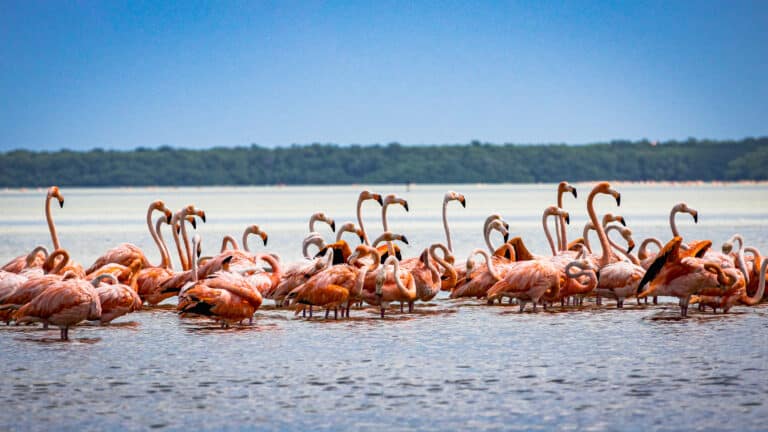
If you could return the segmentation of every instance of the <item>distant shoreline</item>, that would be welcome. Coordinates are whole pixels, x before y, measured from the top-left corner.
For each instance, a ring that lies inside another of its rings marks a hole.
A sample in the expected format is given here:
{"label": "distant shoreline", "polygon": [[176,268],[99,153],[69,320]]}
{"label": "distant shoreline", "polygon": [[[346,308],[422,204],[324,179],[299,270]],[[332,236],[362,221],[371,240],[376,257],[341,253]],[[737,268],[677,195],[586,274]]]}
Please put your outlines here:
{"label": "distant shoreline", "polygon": [[13,151],[0,154],[0,188],[45,187],[54,184],[64,187],[175,186],[328,185],[375,184],[445,184],[552,183],[566,179],[571,182],[586,182],[604,179],[626,182],[669,182],[768,181],[768,137],[727,141],[689,140],[681,142],[620,141],[576,146],[560,145],[533,146],[529,145],[498,145],[476,142],[463,145],[428,146],[405,146],[395,143],[384,146],[342,146],[317,144],[284,148],[243,147],[190,150],[167,148],[120,151],[95,150],[84,152],[62,151],[50,152]]}

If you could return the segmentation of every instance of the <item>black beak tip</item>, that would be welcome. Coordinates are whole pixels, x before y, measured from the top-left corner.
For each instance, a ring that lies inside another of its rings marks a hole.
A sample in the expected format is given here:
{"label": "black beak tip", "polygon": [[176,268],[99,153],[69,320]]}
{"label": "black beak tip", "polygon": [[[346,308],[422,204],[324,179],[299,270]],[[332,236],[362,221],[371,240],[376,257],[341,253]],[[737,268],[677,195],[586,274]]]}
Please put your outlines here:
{"label": "black beak tip", "polygon": [[621,202],[621,195],[619,195],[616,198],[617,207],[618,205],[620,208]]}
{"label": "black beak tip", "polygon": [[504,226],[506,230],[507,229],[508,231],[509,227],[509,224],[506,222],[504,222]]}
{"label": "black beak tip", "polygon": [[381,205],[379,206],[383,206],[383,200],[380,195],[376,199],[376,201]]}
{"label": "black beak tip", "polygon": [[196,221],[193,219],[191,222],[192,227],[195,229],[196,229],[197,225]]}
{"label": "black beak tip", "polygon": [[463,208],[466,208],[466,200],[464,199],[460,201],[461,204]]}
{"label": "black beak tip", "polygon": [[401,241],[405,244],[409,244],[407,237],[403,235],[401,239]]}
{"label": "black beak tip", "polygon": [[578,198],[577,191],[575,188],[572,191],[572,193],[574,198]]}
{"label": "black beak tip", "polygon": [[263,240],[263,245],[266,246],[268,242],[268,238],[266,235]]}
{"label": "black beak tip", "polygon": [[565,218],[566,224],[570,224],[570,217],[568,214]]}
{"label": "black beak tip", "polygon": [[204,224],[205,222],[206,224],[206,217],[204,213],[201,218]]}
{"label": "black beak tip", "polygon": [[633,244],[634,245],[630,245],[627,250],[627,253],[632,253],[630,252],[634,249],[635,245]]}
{"label": "black beak tip", "polygon": [[336,231],[336,225],[334,220],[330,225],[333,233],[337,232]]}
{"label": "black beak tip", "polygon": [[509,238],[509,234],[508,233],[503,236],[504,242],[507,242]]}
{"label": "black beak tip", "polygon": [[407,213],[409,211],[409,207],[407,201],[404,205],[404,208]]}
{"label": "black beak tip", "polygon": [[172,218],[171,214],[170,216],[169,214],[166,218],[166,222],[167,224],[171,224]]}
{"label": "black beak tip", "polygon": [[619,220],[619,221],[622,225],[626,227],[626,222],[624,217],[621,217]]}
{"label": "black beak tip", "polygon": [[361,243],[364,243],[365,239],[364,240],[364,236],[358,236],[359,239]]}
{"label": "black beak tip", "polygon": [[59,202],[60,204],[60,208],[63,208],[64,204],[64,200],[60,200]]}
{"label": "black beak tip", "polygon": [[695,223],[698,223],[698,214],[694,214],[693,218]]}

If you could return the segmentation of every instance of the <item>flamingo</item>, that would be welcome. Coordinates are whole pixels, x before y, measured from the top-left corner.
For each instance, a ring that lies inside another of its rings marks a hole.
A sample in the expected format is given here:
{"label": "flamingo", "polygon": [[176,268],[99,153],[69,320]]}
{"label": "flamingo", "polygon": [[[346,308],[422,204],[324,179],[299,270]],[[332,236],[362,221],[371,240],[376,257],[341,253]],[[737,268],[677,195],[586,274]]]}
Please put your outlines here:
{"label": "flamingo", "polygon": [[19,273],[28,268],[42,268],[43,265],[49,254],[48,249],[44,246],[38,244],[30,253],[15,258],[4,265],[0,271],[15,273]]}
{"label": "flamingo", "polygon": [[[108,273],[99,275],[91,281],[98,294],[102,310],[101,316],[99,320],[102,325],[107,324],[115,319],[131,312],[140,310],[142,305],[142,301],[135,289],[138,272],[134,272],[128,284],[122,284],[115,275]],[[112,283],[100,283],[104,280],[110,280]]]}
{"label": "flamingo", "polygon": [[[408,213],[409,209],[408,202],[404,199],[393,194],[390,194],[384,197],[381,211],[382,223],[384,232],[388,232],[387,210],[390,205],[395,204],[400,204]],[[382,264],[388,256],[392,255],[396,256],[398,260],[402,260],[402,255],[399,246],[393,246],[391,242],[387,242],[387,245],[379,247],[379,251],[381,255]]]}
{"label": "flamingo", "polygon": [[303,246],[304,256],[308,259],[302,262],[289,264],[281,274],[281,279],[277,286],[267,292],[264,297],[270,299],[274,300],[276,305],[281,306],[289,293],[312,277],[315,274],[333,265],[333,249],[330,249],[330,253],[327,253],[325,257],[321,256],[314,258],[309,257],[308,250],[309,245],[313,244],[318,247],[325,242],[319,234],[315,236],[309,236],[304,239]]}
{"label": "flamingo", "polygon": [[[702,241],[690,247],[687,251],[682,249],[682,237],[676,237],[666,244],[646,273],[637,288],[638,297],[642,298],[652,294],[678,297],[682,317],[686,317],[691,296],[710,288],[725,288],[727,279],[719,265],[705,261],[701,258],[711,245],[711,241]],[[647,289],[642,291],[647,284]]]}
{"label": "flamingo", "polygon": [[[442,217],[446,238],[446,242],[448,249],[452,255],[453,251],[452,242],[449,228],[447,220],[447,206],[449,202],[453,201],[457,201],[461,204],[463,208],[466,208],[466,200],[464,195],[453,191],[448,191],[444,196],[442,207]],[[386,232],[386,226],[385,229]]]}
{"label": "flamingo", "polygon": [[[384,318],[386,309],[392,301],[400,301],[402,311],[402,303],[412,303],[417,296],[415,281],[411,273],[400,270],[399,262],[395,256],[389,256],[376,273],[375,282],[375,290],[373,293],[366,291],[363,292],[363,298],[368,304],[377,305],[380,307],[381,318]],[[393,265],[393,270],[389,279],[386,269],[389,265]]]}
{"label": "flamingo", "polygon": [[98,294],[92,284],[85,280],[77,278],[66,278],[55,282],[48,288],[15,312],[13,316],[17,323],[40,321],[54,325],[61,329],[61,340],[68,340],[68,334],[69,328],[85,320],[99,320],[102,312],[101,305]]}
{"label": "flamingo", "polygon": [[717,288],[704,290],[691,297],[691,304],[698,303],[702,306],[711,306],[716,313],[718,307],[726,314],[732,306],[740,302],[748,306],[752,306],[758,304],[762,299],[765,292],[765,287],[766,271],[768,268],[768,261],[763,261],[759,271],[759,282],[755,292],[751,297],[747,292],[745,279],[734,269],[723,269],[723,273],[727,275],[730,280],[726,285],[730,285],[727,289],[723,290]]}
{"label": "flamingo", "polygon": [[[238,273],[231,272],[228,266],[233,257],[230,255],[222,261],[222,269],[205,279],[198,279],[198,266],[197,261],[193,259],[193,268],[194,280],[181,289],[179,296],[179,302],[177,308],[180,315],[193,314],[211,317],[221,322],[223,327],[228,327],[233,323],[239,322],[251,318],[262,302],[262,297],[259,291],[250,285],[247,279]],[[193,239],[193,248],[195,251],[200,243],[200,237],[196,234]]]}
{"label": "flamingo", "polygon": [[509,268],[504,277],[489,288],[487,292],[487,298],[489,303],[502,297],[507,297],[518,299],[521,313],[525,309],[525,304],[529,301],[533,302],[533,311],[536,312],[536,305],[545,293],[549,291],[551,296],[557,296],[561,286],[565,285],[565,277],[555,263],[547,259],[536,259],[518,262]]}
{"label": "flamingo", "polygon": [[[150,267],[151,265],[143,252],[139,247],[129,243],[123,243],[109,250],[95,261],[87,270],[86,274],[94,272],[98,268],[110,263],[114,263],[127,265],[136,259],[140,259],[143,267]],[[146,216],[146,223],[151,234],[153,232],[152,215],[154,211],[162,211],[170,222],[172,217],[172,213],[165,205],[163,201],[158,200],[151,203],[148,208]],[[152,238],[157,241],[156,235]]]}
{"label": "flamingo", "polygon": [[[556,235],[558,239],[558,251],[565,251],[567,244],[567,234],[565,226],[566,222],[562,216],[556,219]],[[578,197],[576,188],[567,182],[563,181],[558,184],[557,197],[557,206],[559,209],[563,209],[563,194],[570,191],[575,199]]]}
{"label": "flamingo", "polygon": [[[473,250],[466,262],[466,275],[464,279],[451,290],[450,298],[474,297],[478,298],[482,298],[486,296],[488,289],[502,278],[501,274],[497,269],[491,256],[484,250],[478,248]],[[479,277],[477,274],[473,275],[475,268],[475,262],[472,257],[479,254],[485,259],[485,266],[478,269]],[[504,270],[508,267],[502,266]],[[511,260],[514,261],[514,256]]]}
{"label": "flamingo", "polygon": [[[15,258],[10,261],[3,266],[1,270],[17,273],[26,267],[40,267],[45,261],[48,255],[47,249],[43,246],[38,246],[33,249],[34,254],[34,260],[28,265],[28,258],[29,254],[22,255]],[[61,208],[63,208],[64,202],[64,198],[57,186],[51,186],[47,192],[45,203],[45,211],[46,219],[54,248],[53,250],[60,249],[60,245],[51,211],[51,201],[55,198],[59,203]]]}
{"label": "flamingo", "polygon": [[[348,222],[339,227],[336,237],[336,241],[331,244],[322,246],[316,256],[323,255],[329,248],[334,250],[333,260],[333,265],[336,265],[346,263],[352,253],[351,247],[349,245],[342,237],[345,232],[352,232],[357,234],[362,244],[364,242],[364,238],[362,230],[356,227],[354,223]],[[312,237],[311,235],[306,238]]]}
{"label": "flamingo", "polygon": [[362,205],[365,201],[370,200],[374,200],[378,202],[383,207],[383,202],[382,198],[380,194],[371,192],[367,190],[364,190],[360,192],[356,206],[356,216],[357,214],[358,225],[363,232],[364,242],[365,245],[370,245],[369,238],[363,224],[362,217]]}
{"label": "flamingo", "polygon": [[[333,308],[335,317],[337,317],[337,309],[342,306],[342,317],[345,311],[348,318],[351,303],[356,299],[364,295],[363,288],[368,272],[377,268],[379,264],[379,254],[375,247],[364,245],[359,245],[351,257],[349,264],[333,265],[328,267],[324,270],[313,275],[303,284],[294,289],[286,298],[296,307],[295,313],[302,312],[309,306],[310,318],[312,314],[312,306],[322,306],[326,311],[326,318],[329,311]],[[368,265],[356,266],[364,256],[373,256],[372,264]],[[334,254],[331,249],[328,254]]]}
{"label": "flamingo", "polygon": [[[684,202],[680,202],[673,206],[669,215],[669,223],[673,238],[676,237],[681,237],[676,224],[676,215],[679,213],[687,213],[691,215],[695,223],[698,223],[698,211],[690,207]],[[658,254],[650,254],[646,251],[649,244],[655,244],[659,251],[663,248],[662,241],[651,236],[643,241],[638,252],[638,257],[641,261],[644,268],[648,268]],[[689,247],[686,243],[680,246],[684,251]]]}

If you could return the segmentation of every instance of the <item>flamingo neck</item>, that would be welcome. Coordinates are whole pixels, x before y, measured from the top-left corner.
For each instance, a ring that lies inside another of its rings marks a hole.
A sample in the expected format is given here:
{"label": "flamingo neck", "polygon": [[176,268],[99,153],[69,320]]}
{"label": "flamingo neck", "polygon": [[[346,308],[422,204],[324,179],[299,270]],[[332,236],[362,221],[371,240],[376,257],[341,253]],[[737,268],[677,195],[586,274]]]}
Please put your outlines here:
{"label": "flamingo neck", "polygon": [[638,250],[638,258],[642,260],[646,259],[648,256],[647,248],[648,250],[648,245],[653,244],[657,247],[659,251],[663,248],[661,241],[655,238],[652,237],[644,239]]}
{"label": "flamingo neck", "polygon": [[592,253],[592,251],[589,239],[589,234],[593,227],[591,224],[591,222],[587,222],[584,227],[583,231],[583,235],[582,237],[584,241],[585,246],[589,252],[590,253]]}
{"label": "flamingo neck", "polygon": [[424,259],[424,263],[427,268],[430,272],[433,281],[440,282],[440,274],[439,272],[432,262],[430,258],[430,253],[429,249],[425,249],[422,255],[423,255]]}
{"label": "flamingo neck", "polygon": [[159,266],[165,268],[166,264],[165,257],[163,249],[162,244],[154,227],[151,218],[153,211],[157,209],[157,208],[153,203],[149,208],[146,215],[146,220],[148,229],[153,240],[158,248],[159,252],[161,256],[161,262]]}
{"label": "flamingo neck", "polygon": [[676,205],[671,211],[669,217],[669,222],[673,237],[680,237],[679,232],[676,225],[675,217],[678,212],[680,212],[680,209]]}
{"label": "flamingo neck", "polygon": [[453,253],[452,243],[451,238],[450,231],[447,220],[447,210],[448,200],[444,200],[442,208],[442,219],[445,233],[446,237],[446,242],[448,250]]}
{"label": "flamingo neck", "polygon": [[161,267],[170,270],[172,269],[172,264],[170,258],[170,254],[166,244],[162,235],[161,229],[162,225],[166,221],[165,216],[160,216],[156,221],[154,229],[155,232],[159,241],[160,250],[161,256]]}
{"label": "flamingo neck", "polygon": [[[565,251],[567,246],[565,217],[561,215],[555,219],[556,232],[558,239],[558,250]],[[558,189],[557,205],[559,209],[563,209],[563,195],[565,191],[564,189]]]}
{"label": "flamingo neck", "polygon": [[[437,243],[431,246],[429,252],[432,257],[440,266],[444,268],[449,277],[449,280],[455,282],[458,278],[458,274],[455,268],[449,263],[445,259],[448,253],[447,247],[441,244]],[[443,253],[443,257],[435,253],[437,249],[441,249]]]}
{"label": "flamingo neck", "polygon": [[361,214],[363,200],[359,198],[357,204],[356,208],[356,212],[358,223],[359,226],[363,234],[364,242],[365,246],[370,246],[370,243],[369,238],[366,231],[365,230],[362,219],[362,212]]}
{"label": "flamingo neck", "polygon": [[228,245],[232,245],[231,246],[233,250],[238,250],[239,246],[234,238],[230,235],[225,235],[222,240],[222,244],[221,247],[220,252],[225,252],[223,251],[227,250]]}
{"label": "flamingo neck", "polygon": [[60,245],[58,236],[56,230],[51,211],[51,201],[54,196],[48,195],[46,199],[45,206],[46,219],[53,244],[55,250],[60,249]]}
{"label": "flamingo neck", "polygon": [[490,256],[486,251],[478,249],[477,252],[483,256],[485,260],[488,271],[495,280],[500,280],[501,278],[495,267],[493,261]]}
{"label": "flamingo neck", "polygon": [[547,219],[553,214],[545,211],[542,217],[542,222],[544,231],[553,256],[557,255],[554,243],[550,232],[548,228]]}
{"label": "flamingo neck", "polygon": [[594,199],[598,192],[593,190],[590,194],[587,201],[587,208],[590,219],[591,220],[598,235],[602,249],[603,249],[600,261],[601,266],[609,264],[612,257],[611,247],[606,234],[602,226],[599,221],[594,209]]}
{"label": "flamingo neck", "polygon": [[182,250],[179,234],[177,228],[181,228],[181,223],[179,217],[181,212],[174,214],[171,223],[171,228],[172,236],[176,245],[178,255],[180,260],[181,268],[184,271],[189,270],[190,268],[185,255]]}
{"label": "flamingo neck", "polygon": [[744,249],[743,238],[740,234],[736,234],[732,237],[733,240],[738,242],[738,248],[736,252],[736,262],[740,271],[741,271],[744,276],[746,284],[749,284],[750,280],[749,276],[749,272],[747,270],[746,264],[744,256]]}

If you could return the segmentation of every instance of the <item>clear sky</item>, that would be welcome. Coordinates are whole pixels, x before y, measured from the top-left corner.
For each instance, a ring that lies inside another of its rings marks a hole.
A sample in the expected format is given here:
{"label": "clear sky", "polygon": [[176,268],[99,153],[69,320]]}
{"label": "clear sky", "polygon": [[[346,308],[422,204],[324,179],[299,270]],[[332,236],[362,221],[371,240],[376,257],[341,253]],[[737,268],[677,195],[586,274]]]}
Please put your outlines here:
{"label": "clear sky", "polygon": [[131,148],[169,145],[195,148],[257,144],[268,146],[321,142],[370,144],[396,141],[406,144],[464,143],[474,139],[499,143],[588,142],[622,139],[736,138],[768,135],[768,2],[659,1],[581,2],[573,1],[437,2],[193,1],[0,1],[0,151],[16,148],[47,149]]}

